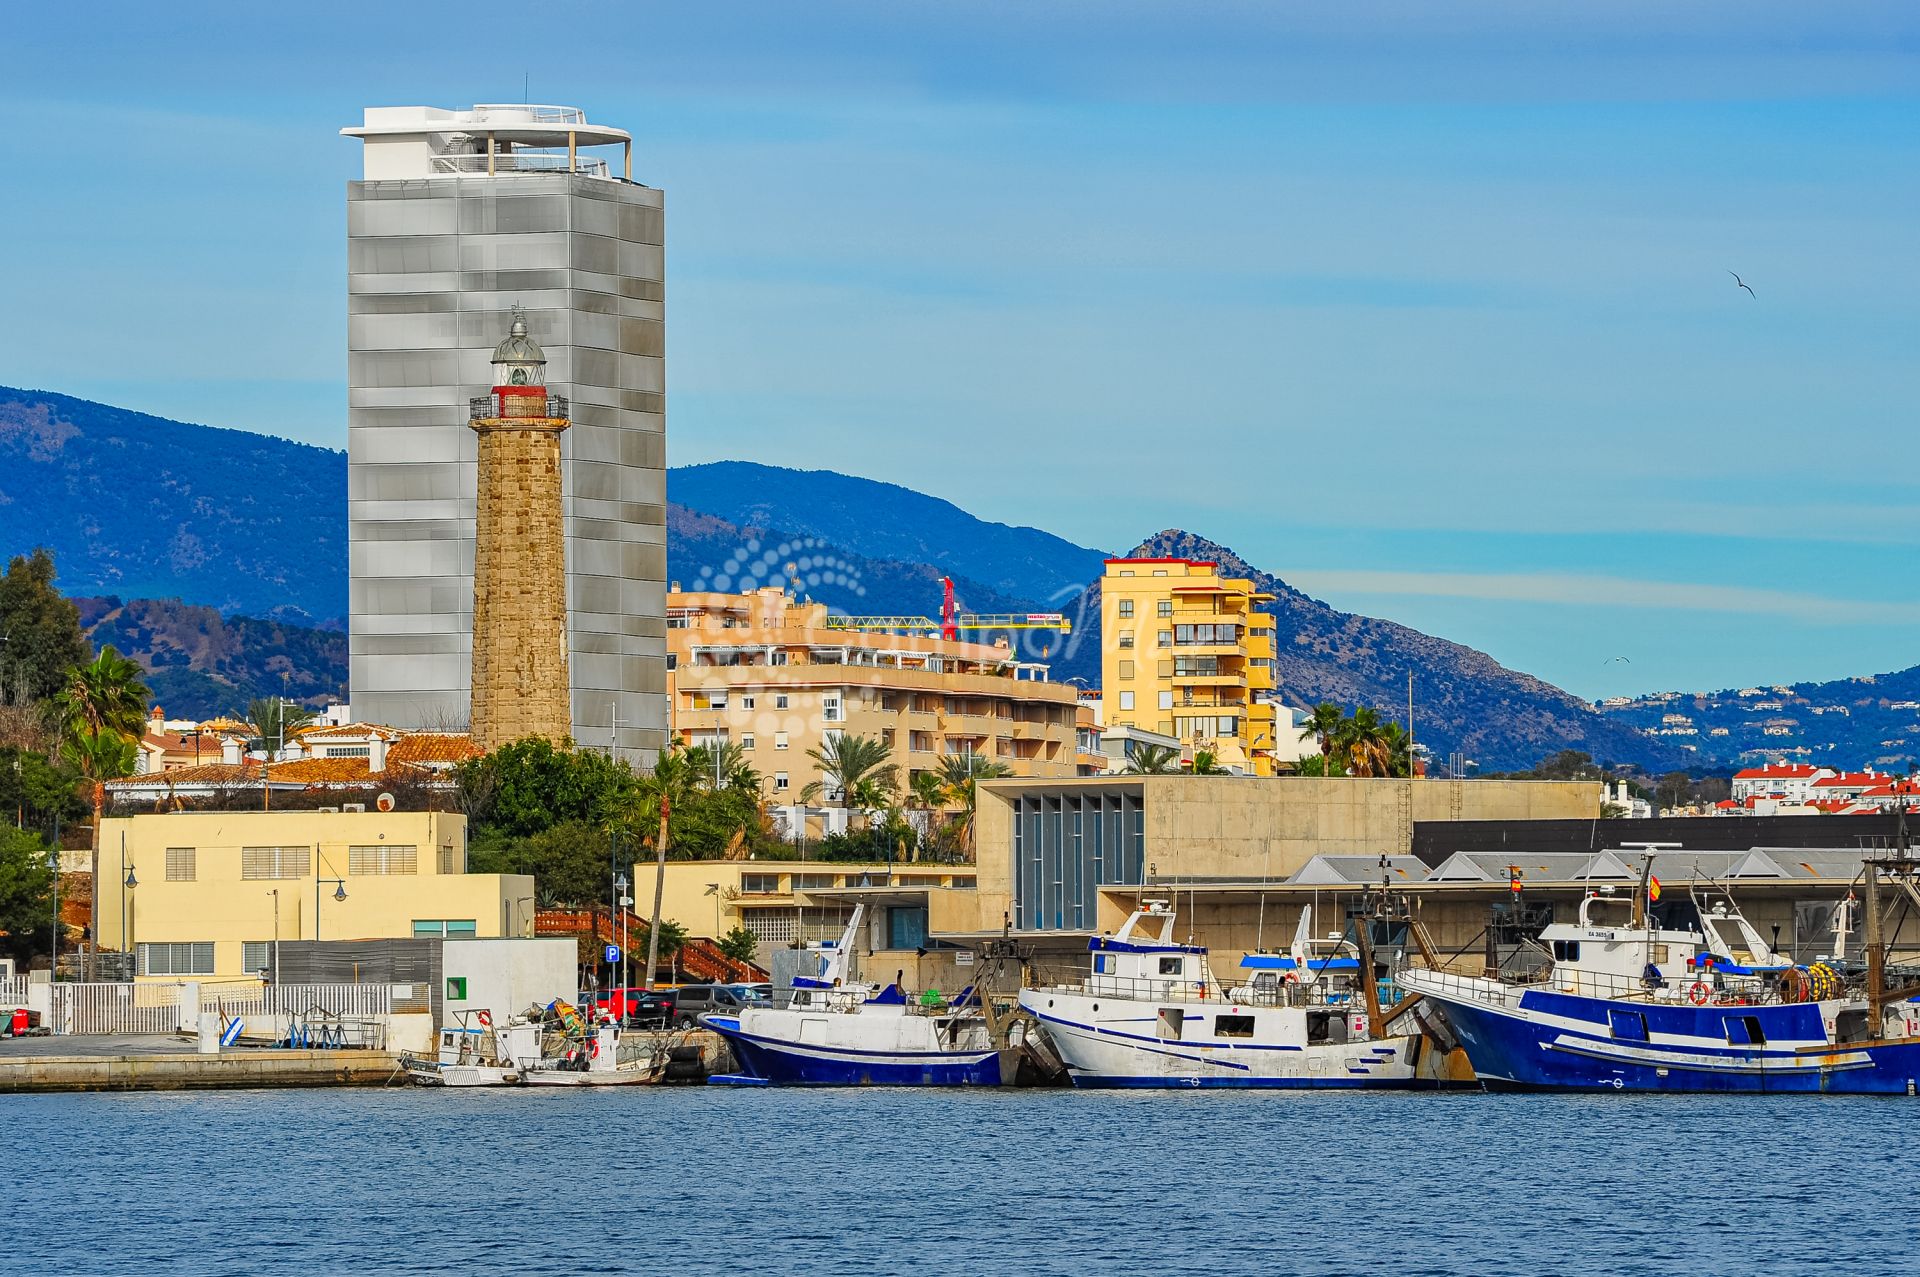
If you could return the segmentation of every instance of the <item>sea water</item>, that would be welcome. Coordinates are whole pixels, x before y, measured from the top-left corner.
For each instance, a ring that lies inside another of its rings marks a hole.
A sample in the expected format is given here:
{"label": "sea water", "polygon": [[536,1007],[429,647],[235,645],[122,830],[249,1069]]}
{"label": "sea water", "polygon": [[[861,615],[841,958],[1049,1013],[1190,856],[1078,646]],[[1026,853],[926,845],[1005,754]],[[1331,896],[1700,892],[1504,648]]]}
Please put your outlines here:
{"label": "sea water", "polygon": [[589,1091],[383,1089],[0,1097],[0,1272],[130,1274],[465,1273],[522,1277],[626,1272],[860,1274],[1662,1274],[1913,1273],[1920,1270],[1914,1155],[1920,1101],[1872,1098],[1431,1094],[860,1090],[817,1091],[647,1087]]}

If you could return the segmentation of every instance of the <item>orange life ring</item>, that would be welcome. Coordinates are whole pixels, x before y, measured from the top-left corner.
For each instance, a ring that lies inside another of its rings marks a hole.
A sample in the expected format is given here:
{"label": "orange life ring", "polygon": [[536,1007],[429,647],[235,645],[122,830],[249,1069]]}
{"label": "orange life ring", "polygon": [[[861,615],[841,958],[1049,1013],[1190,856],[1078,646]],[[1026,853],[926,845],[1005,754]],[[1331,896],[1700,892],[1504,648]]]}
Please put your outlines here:
{"label": "orange life ring", "polygon": [[490,1028],[492,1025],[492,1019],[489,1010],[483,1009],[477,1013],[477,1022],[484,1028]]}
{"label": "orange life ring", "polygon": [[1709,999],[1711,992],[1705,983],[1696,981],[1689,988],[1686,995],[1689,1002],[1696,1006],[1704,1006]]}

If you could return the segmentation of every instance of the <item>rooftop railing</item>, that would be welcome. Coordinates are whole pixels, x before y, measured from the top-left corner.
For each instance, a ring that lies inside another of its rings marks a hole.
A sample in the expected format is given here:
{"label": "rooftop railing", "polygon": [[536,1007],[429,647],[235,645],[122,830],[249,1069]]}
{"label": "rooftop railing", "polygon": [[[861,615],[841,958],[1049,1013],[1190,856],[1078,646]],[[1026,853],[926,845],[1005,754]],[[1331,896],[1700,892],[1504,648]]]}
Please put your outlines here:
{"label": "rooftop railing", "polygon": [[[470,421],[499,419],[501,415],[494,395],[470,397]],[[570,407],[567,397],[550,393],[546,398],[546,404],[543,416],[547,418],[568,418]]]}
{"label": "rooftop railing", "polygon": [[552,105],[532,104],[479,104],[474,107],[474,112],[484,117],[495,112],[515,117],[522,117],[534,123],[561,125],[586,125],[584,111],[578,108]]}
{"label": "rooftop railing", "polygon": [[566,152],[542,151],[498,152],[490,158],[486,153],[437,155],[432,157],[433,171],[437,173],[492,175],[519,173],[551,174],[568,172],[605,179],[611,175],[605,161],[577,155],[570,161]]}

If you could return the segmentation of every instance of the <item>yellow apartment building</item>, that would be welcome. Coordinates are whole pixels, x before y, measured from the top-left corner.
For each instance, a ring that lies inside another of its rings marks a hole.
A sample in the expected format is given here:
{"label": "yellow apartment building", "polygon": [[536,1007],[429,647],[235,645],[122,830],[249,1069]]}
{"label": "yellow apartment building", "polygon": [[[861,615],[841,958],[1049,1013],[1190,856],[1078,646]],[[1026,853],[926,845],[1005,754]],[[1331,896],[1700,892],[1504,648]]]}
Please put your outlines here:
{"label": "yellow apartment building", "polygon": [[270,966],[273,940],[346,940],[420,937],[477,938],[533,935],[534,879],[527,876],[466,873],[466,820],[458,814],[424,812],[188,812],[117,817],[102,822],[99,915],[102,949],[135,952],[138,975],[164,978],[253,975]]}
{"label": "yellow apartment building", "polygon": [[1274,688],[1274,619],[1257,608],[1274,597],[1257,590],[1249,579],[1222,577],[1215,563],[1180,558],[1107,559],[1102,582],[1102,686],[1105,721],[1109,726],[1132,726],[1179,739],[1187,750],[1211,749],[1222,766],[1260,776],[1273,775],[1274,707],[1254,695]]}
{"label": "yellow apartment building", "polygon": [[764,796],[772,803],[795,803],[803,786],[819,778],[810,754],[831,735],[850,733],[879,738],[889,746],[903,786],[912,772],[937,770],[945,756],[974,753],[1004,763],[1015,776],[1073,776],[1080,763],[1076,730],[1078,703],[1074,686],[1048,681],[1046,665],[1025,660],[1005,645],[946,640],[936,636],[833,629],[827,608],[769,587],[750,594],[670,592],[667,601],[671,734],[688,744],[729,743],[741,746],[746,762],[765,778]]}

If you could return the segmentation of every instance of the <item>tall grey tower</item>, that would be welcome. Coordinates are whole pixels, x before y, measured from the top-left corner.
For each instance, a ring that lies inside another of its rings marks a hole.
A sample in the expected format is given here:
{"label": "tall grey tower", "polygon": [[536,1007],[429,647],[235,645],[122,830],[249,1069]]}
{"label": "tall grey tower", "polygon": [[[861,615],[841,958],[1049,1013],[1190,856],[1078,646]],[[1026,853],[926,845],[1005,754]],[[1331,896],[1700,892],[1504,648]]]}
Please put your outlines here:
{"label": "tall grey tower", "polygon": [[357,719],[405,727],[464,726],[469,714],[477,459],[468,401],[490,384],[489,359],[518,306],[547,360],[550,379],[570,395],[572,427],[563,436],[564,543],[572,731],[575,742],[647,761],[666,740],[663,195],[632,181],[630,134],[588,122],[577,108],[495,104],[456,111],[422,107],[368,108],[363,125],[341,131],[364,142],[364,179],[348,186],[350,605],[351,696]]}

